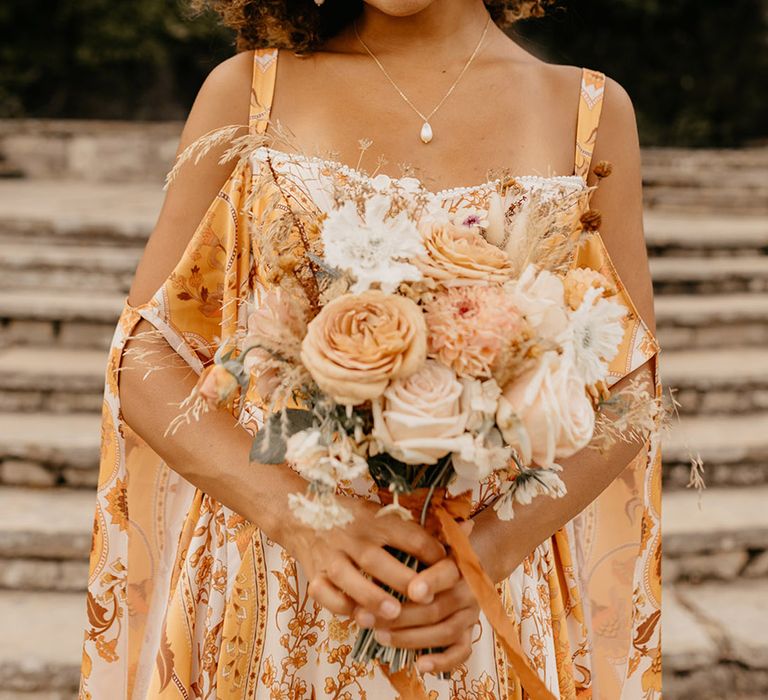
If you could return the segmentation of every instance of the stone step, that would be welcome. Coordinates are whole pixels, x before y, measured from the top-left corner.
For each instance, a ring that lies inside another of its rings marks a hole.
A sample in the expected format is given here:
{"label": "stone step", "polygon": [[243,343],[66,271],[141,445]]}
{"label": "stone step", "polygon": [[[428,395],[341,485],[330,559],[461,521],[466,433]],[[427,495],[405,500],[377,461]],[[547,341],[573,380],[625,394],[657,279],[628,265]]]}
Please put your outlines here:
{"label": "stone step", "polygon": [[58,413],[101,412],[107,354],[102,350],[73,349],[31,346],[0,349],[0,412],[43,412]]}
{"label": "stone step", "polygon": [[87,582],[88,566],[96,493],[90,490],[64,489],[37,489],[20,487],[0,486],[0,588],[26,590],[83,590]]}
{"label": "stone step", "polygon": [[651,258],[650,265],[656,296],[668,294],[718,294],[739,292],[768,293],[768,255],[749,257],[669,257]]}
{"label": "stone step", "polygon": [[646,243],[651,257],[664,256],[688,256],[699,257],[730,256],[756,256],[768,253],[768,216],[754,216],[663,212],[654,210],[646,210],[644,217]]}
{"label": "stone step", "polygon": [[[107,356],[103,350],[76,349],[34,346],[17,346],[0,350],[0,412],[38,412],[61,413],[100,412]],[[675,389],[680,412],[685,414],[748,413],[768,409],[768,350],[760,348],[731,348],[702,351],[676,351],[664,352],[661,366],[664,385]]]}
{"label": "stone step", "polygon": [[658,185],[648,184],[644,187],[644,203],[646,207],[659,211],[694,213],[708,212],[713,213],[727,212],[737,215],[747,214],[757,216],[768,215],[768,187],[763,186],[749,189],[723,188],[716,183],[709,186],[694,183],[689,186],[669,187],[665,182]]}
{"label": "stone step", "polygon": [[670,432],[663,437],[664,482],[666,491],[685,486],[689,479],[691,454],[700,454],[705,466],[704,478],[709,486],[755,486],[768,484],[768,411],[747,415],[726,415],[684,416],[678,421],[673,418]]}
{"label": "stone step", "polygon": [[768,294],[735,293],[731,294],[688,295],[684,294],[658,296],[655,301],[656,320],[659,331],[658,336],[662,347],[668,351],[681,349],[754,346],[765,346],[768,342]]}
{"label": "stone step", "polygon": [[[58,289],[70,291],[92,290],[102,292],[127,293],[142,251],[140,246],[113,247],[99,246],[93,247],[75,244],[0,243],[0,289]],[[656,295],[694,293],[768,292],[768,255],[729,255],[721,253],[722,257],[663,256],[651,258],[651,269]]]}
{"label": "stone step", "polygon": [[0,483],[6,485],[40,487],[53,487],[57,486],[94,488],[97,482],[100,432],[100,416],[96,414],[75,414],[63,415],[40,413],[0,413]]}
{"label": "stone step", "polygon": [[768,348],[729,348],[709,350],[680,350],[663,352],[660,364],[663,384],[676,390],[676,399],[680,403],[679,412],[689,414],[706,414],[717,413],[724,414],[751,413],[768,409]]}
{"label": "stone step", "polygon": [[720,700],[724,698],[768,698],[768,624],[768,579],[739,580],[728,584],[713,582],[693,586],[681,584],[665,588],[663,593],[662,614],[664,697],[673,700]]}
{"label": "stone step", "polygon": [[127,295],[115,293],[101,293],[46,290],[0,290],[0,347],[11,345],[28,344],[84,348],[108,348],[112,340],[117,319],[122,309]]}
{"label": "stone step", "polygon": [[[51,487],[60,485],[92,488],[97,482],[100,427],[98,414],[0,413],[0,483],[12,485]],[[749,415],[729,415],[683,416],[680,421],[673,420],[669,434],[665,434],[663,444],[665,489],[684,488],[689,478],[691,452],[700,453],[705,465],[705,479],[710,486],[748,486],[768,483],[768,411]]]}
{"label": "stone step", "polygon": [[54,244],[48,245],[0,242],[0,289],[32,289],[89,290],[101,292],[116,292],[127,294],[142,251],[141,247],[114,247]]}
{"label": "stone step", "polygon": [[692,490],[666,492],[663,497],[663,512],[662,519],[664,562],[663,578],[668,582],[684,581],[697,583],[706,580],[734,580],[738,578],[768,578],[768,484],[756,487],[707,488],[700,492]]}
{"label": "stone step", "polygon": [[164,195],[161,184],[129,183],[93,183],[73,180],[20,180],[0,180],[0,239],[9,242],[27,242],[31,240],[52,244],[77,242],[95,246],[109,246],[144,245],[155,223]]}
{"label": "stone step", "polygon": [[[88,292],[37,290],[0,290],[0,347],[15,344],[53,345],[67,347],[107,348],[111,342],[117,318],[123,306],[126,295],[106,292],[98,295]],[[656,312],[659,337],[663,347],[668,350],[696,347],[718,347],[768,344],[768,295],[741,293],[717,295],[671,295],[657,297]]]}
{"label": "stone step", "polygon": [[0,636],[0,678],[1,698],[17,700],[73,700],[77,695],[84,629],[87,621],[85,595],[81,592],[0,591],[0,615],[5,633]]}
{"label": "stone step", "polygon": [[[111,183],[107,181],[89,182],[80,180],[0,179],[0,241],[26,243],[31,240],[53,243],[86,243],[90,246],[138,246],[144,243],[153,227],[164,196],[161,186],[155,182]],[[668,208],[661,210],[648,206],[645,213],[646,238],[652,255],[665,254],[758,254],[768,249],[768,216],[766,212],[749,214],[749,209],[739,212],[730,209],[718,212],[695,213],[695,198],[681,213]],[[683,196],[678,189],[672,189],[668,197],[663,189],[649,191],[650,200],[666,201],[673,196],[679,198]]]}

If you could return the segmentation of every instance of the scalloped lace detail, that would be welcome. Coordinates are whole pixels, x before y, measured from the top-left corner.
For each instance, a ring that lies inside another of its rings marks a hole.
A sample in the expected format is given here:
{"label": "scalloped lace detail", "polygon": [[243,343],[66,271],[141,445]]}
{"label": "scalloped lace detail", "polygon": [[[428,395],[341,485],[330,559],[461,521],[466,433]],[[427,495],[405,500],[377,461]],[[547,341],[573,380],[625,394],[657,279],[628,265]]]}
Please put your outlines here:
{"label": "scalloped lace detail", "polygon": [[[372,176],[363,171],[335,160],[284,151],[267,146],[261,146],[253,150],[253,155],[259,162],[265,162],[268,155],[272,160],[297,165],[303,164],[319,168],[327,166],[351,178],[373,182],[379,180],[383,182],[388,181],[419,186],[433,198],[444,199],[485,190],[492,191],[499,185],[500,179],[496,178],[479,184],[446,188],[436,191],[428,189],[420,179],[415,177],[396,177],[384,175]],[[544,176],[532,175],[512,176],[527,189],[548,187],[549,184],[563,186],[572,185],[579,189],[586,189],[587,185],[582,176],[576,174],[572,175]]]}

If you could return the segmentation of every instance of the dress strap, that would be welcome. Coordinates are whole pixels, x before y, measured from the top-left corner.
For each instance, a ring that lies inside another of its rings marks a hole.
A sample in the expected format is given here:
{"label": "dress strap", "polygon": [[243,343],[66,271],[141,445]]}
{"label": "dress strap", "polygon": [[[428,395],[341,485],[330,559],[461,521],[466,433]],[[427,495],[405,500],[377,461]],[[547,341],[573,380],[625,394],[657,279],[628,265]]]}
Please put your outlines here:
{"label": "dress strap", "polygon": [[263,48],[254,50],[252,85],[250,101],[249,120],[249,133],[255,133],[264,134],[267,129],[274,92],[277,68],[278,48]]}
{"label": "dress strap", "polygon": [[600,72],[583,68],[576,131],[575,168],[574,174],[582,176],[586,182],[589,175],[603,102],[605,85],[605,75]]}

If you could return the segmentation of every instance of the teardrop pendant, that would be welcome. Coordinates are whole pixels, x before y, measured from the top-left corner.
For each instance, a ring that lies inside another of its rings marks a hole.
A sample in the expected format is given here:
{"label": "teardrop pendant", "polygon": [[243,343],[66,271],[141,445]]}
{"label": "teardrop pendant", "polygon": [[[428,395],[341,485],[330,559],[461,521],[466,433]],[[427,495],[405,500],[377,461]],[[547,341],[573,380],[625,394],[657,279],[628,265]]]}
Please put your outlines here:
{"label": "teardrop pendant", "polygon": [[428,122],[424,122],[420,132],[420,137],[423,143],[427,144],[432,141],[433,136],[433,132],[431,127]]}

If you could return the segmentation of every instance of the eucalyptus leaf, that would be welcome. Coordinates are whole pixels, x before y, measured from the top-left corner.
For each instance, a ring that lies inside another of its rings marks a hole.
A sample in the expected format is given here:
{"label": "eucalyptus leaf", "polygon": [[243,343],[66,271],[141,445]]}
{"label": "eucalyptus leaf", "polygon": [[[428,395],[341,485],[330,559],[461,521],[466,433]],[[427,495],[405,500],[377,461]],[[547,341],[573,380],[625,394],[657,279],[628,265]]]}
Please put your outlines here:
{"label": "eucalyptus leaf", "polygon": [[287,440],[294,434],[311,427],[314,419],[312,412],[298,409],[284,409],[284,410],[271,414],[260,430],[255,435],[250,454],[250,459],[264,464],[280,464],[285,461]]}

